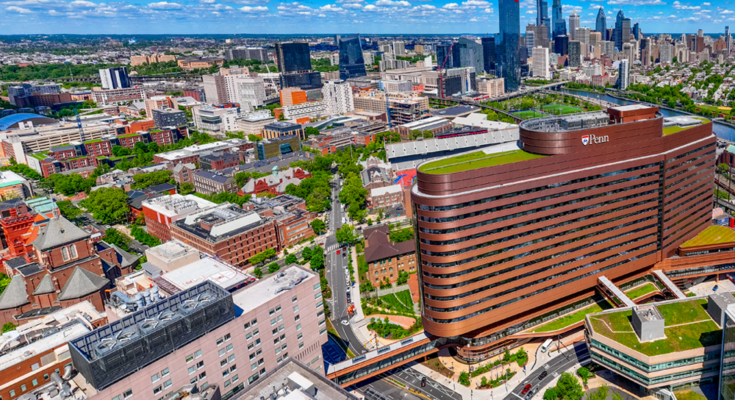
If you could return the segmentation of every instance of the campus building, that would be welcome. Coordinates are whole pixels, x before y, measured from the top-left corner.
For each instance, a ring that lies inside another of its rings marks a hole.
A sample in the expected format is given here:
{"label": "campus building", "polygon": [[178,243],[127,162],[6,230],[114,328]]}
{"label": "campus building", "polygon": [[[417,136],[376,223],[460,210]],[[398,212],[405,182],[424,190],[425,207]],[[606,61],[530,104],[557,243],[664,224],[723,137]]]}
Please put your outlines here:
{"label": "campus building", "polygon": [[656,106],[630,105],[579,115],[538,118],[520,123],[520,144],[508,143],[420,164],[412,194],[421,272],[423,326],[428,334],[444,338],[452,337],[461,358],[480,361],[499,350],[516,345],[518,340],[505,337],[520,330],[528,320],[592,296],[601,277],[618,285],[649,273],[656,264],[676,254],[681,245],[711,225],[715,140],[709,120],[686,117],[666,122]]}

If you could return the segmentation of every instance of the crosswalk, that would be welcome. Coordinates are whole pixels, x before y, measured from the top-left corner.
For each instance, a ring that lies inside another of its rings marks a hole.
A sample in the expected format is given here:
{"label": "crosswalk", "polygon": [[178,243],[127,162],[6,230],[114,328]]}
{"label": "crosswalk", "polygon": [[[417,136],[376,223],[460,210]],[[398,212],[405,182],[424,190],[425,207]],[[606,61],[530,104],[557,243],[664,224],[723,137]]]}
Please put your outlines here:
{"label": "crosswalk", "polygon": [[327,247],[327,251],[333,251],[340,247],[339,244],[334,244],[332,245],[331,245]]}

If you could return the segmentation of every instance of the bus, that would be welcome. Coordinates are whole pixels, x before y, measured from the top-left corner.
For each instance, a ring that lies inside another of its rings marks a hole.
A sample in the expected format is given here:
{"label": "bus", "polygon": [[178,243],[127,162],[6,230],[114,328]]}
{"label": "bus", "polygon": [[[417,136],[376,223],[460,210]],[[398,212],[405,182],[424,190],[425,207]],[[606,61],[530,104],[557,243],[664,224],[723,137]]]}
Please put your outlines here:
{"label": "bus", "polygon": [[541,348],[541,352],[544,353],[547,351],[553,342],[552,339],[548,339],[542,344]]}

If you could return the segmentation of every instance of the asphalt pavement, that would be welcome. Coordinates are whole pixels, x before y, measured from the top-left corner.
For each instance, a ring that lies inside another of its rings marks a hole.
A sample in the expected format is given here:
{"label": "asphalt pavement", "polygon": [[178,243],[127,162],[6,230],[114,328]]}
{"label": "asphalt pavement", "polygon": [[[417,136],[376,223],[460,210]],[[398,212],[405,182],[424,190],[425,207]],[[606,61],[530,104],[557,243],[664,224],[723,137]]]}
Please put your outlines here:
{"label": "asphalt pavement", "polygon": [[[348,289],[346,270],[349,258],[345,256],[336,239],[335,233],[342,225],[342,219],[343,215],[338,198],[340,181],[338,177],[332,184],[333,205],[328,226],[330,231],[324,246],[326,266],[325,275],[332,290],[331,308],[333,319],[332,323],[339,336],[345,341],[352,352],[356,355],[365,354],[367,351],[358,339],[349,324],[350,319],[346,294]],[[347,321],[346,326],[343,321]]]}
{"label": "asphalt pavement", "polygon": [[[509,393],[505,398],[507,400],[522,400],[526,398],[521,393],[525,386],[530,384],[535,392],[532,398],[534,400],[539,400],[543,398],[543,394],[539,388],[543,388],[561,375],[561,373],[567,371],[576,364],[581,362],[590,357],[585,342],[579,342],[572,346],[568,346],[562,350],[562,353],[528,375],[514,388]],[[541,374],[545,372],[547,374],[543,379],[539,379]],[[523,370],[518,374],[524,375]],[[514,381],[518,378],[513,377]]]}

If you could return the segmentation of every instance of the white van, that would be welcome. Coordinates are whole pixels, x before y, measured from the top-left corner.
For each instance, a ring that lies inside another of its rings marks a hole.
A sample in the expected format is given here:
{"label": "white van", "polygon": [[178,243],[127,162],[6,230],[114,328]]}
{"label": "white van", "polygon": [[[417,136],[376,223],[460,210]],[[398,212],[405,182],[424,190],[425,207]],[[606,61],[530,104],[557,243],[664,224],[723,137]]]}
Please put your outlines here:
{"label": "white van", "polygon": [[543,353],[547,352],[547,351],[553,342],[552,339],[548,339],[542,344],[541,348],[541,352]]}

